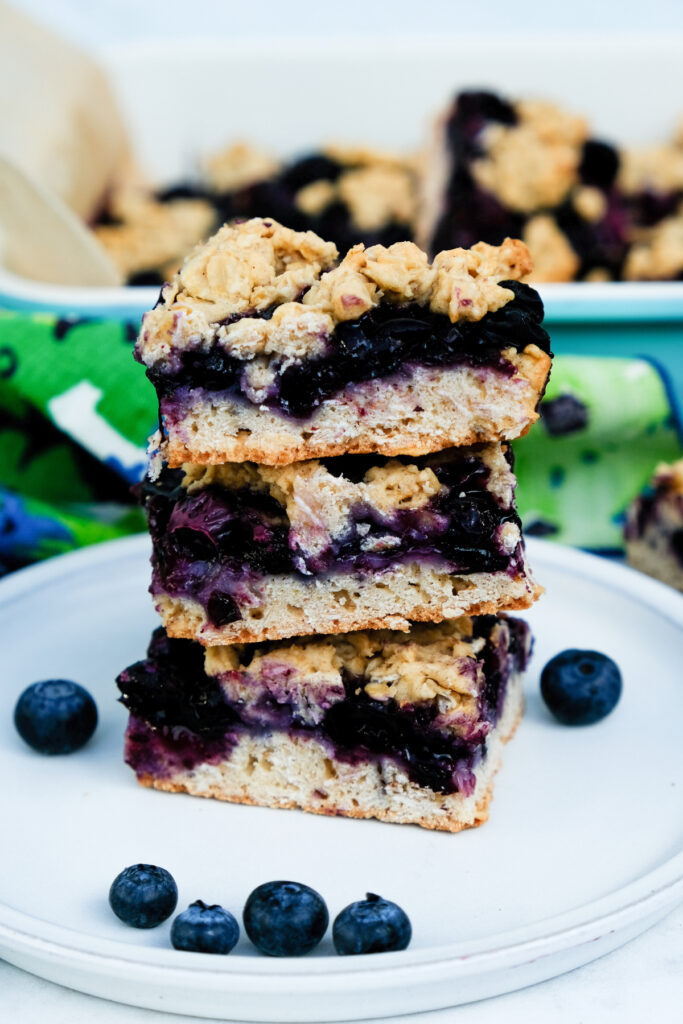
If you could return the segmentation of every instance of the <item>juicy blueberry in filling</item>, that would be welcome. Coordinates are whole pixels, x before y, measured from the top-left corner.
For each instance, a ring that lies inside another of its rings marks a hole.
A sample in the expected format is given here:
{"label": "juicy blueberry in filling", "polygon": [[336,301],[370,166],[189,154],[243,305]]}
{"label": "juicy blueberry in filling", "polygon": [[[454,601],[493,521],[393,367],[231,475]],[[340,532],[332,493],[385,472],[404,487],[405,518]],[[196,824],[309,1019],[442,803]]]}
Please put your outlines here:
{"label": "juicy blueberry in filling", "polygon": [[[297,685],[289,665],[290,691],[277,692],[263,685],[262,677],[250,675],[250,661],[269,649],[269,644],[240,647],[241,668],[227,673],[230,678],[238,675],[251,694],[248,700],[236,698],[229,685],[224,686],[219,677],[205,674],[202,648],[192,641],[168,639],[161,628],[154,633],[147,658],[125,670],[117,680],[122,702],[132,714],[127,737],[126,760],[137,773],[163,777],[177,770],[189,770],[204,762],[217,762],[230,757],[230,750],[245,732],[263,734],[278,730],[326,741],[337,759],[360,763],[377,757],[392,757],[414,782],[438,792],[470,794],[474,789],[476,767],[486,753],[486,737],[498,722],[510,676],[525,669],[529,647],[529,630],[523,621],[487,616],[472,620],[473,638],[480,652],[470,658],[472,672],[483,666],[485,682],[478,692],[469,727],[445,726],[438,697],[408,704],[392,699],[374,699],[365,690],[366,676],[341,669],[342,690],[321,701],[316,715],[305,714],[290,695]],[[300,678],[299,687],[305,688],[305,678]]]}
{"label": "juicy blueberry in filling", "polygon": [[[322,460],[327,478],[341,478],[341,485],[371,477],[374,466],[381,472],[404,465],[416,474],[427,470],[435,492],[413,507],[382,507],[361,499],[350,505],[340,532],[303,535],[290,518],[286,507],[270,493],[243,486],[232,490],[213,482],[198,490],[187,490],[179,485],[183,471],[164,471],[159,481],[145,484],[144,499],[153,545],[153,593],[195,599],[205,608],[210,622],[218,627],[239,619],[239,588],[265,575],[289,574],[303,579],[351,570],[360,574],[381,572],[399,563],[424,560],[443,565],[452,573],[501,572],[516,574],[522,565],[520,522],[512,503],[502,501],[489,487],[492,472],[479,449],[453,449],[439,455],[388,460],[381,457],[343,456]],[[504,448],[504,458],[511,467],[511,449]]]}
{"label": "juicy blueberry in filling", "polygon": [[[273,376],[265,394],[259,393],[257,404],[291,417],[307,418],[327,399],[356,383],[403,374],[409,376],[412,368],[419,366],[448,367],[467,366],[488,367],[507,376],[513,376],[515,366],[502,354],[504,349],[521,350],[533,344],[545,352],[550,352],[549,336],[542,326],[543,306],[540,297],[531,287],[517,281],[505,280],[499,284],[514,293],[515,298],[496,311],[487,313],[481,320],[451,322],[448,316],[436,313],[415,303],[400,305],[381,303],[357,319],[339,323],[326,341],[324,354],[309,358],[274,358],[269,367]],[[155,366],[146,370],[161,399],[171,396],[180,389],[200,387],[206,391],[221,391],[249,403],[251,391],[246,373],[247,364],[216,343],[207,350],[189,349],[181,352],[179,369]]]}

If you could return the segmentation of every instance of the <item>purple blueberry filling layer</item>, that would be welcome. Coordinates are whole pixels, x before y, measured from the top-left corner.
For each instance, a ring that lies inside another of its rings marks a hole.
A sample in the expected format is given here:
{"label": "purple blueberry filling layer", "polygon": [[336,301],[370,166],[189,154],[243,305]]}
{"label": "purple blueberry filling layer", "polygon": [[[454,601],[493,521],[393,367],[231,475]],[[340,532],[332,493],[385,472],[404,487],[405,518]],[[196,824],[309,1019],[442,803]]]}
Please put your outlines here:
{"label": "purple blueberry filling layer", "polygon": [[[473,162],[486,154],[482,144],[484,128],[495,123],[513,126],[518,122],[514,106],[491,92],[464,92],[459,95],[446,126],[446,142],[451,156],[451,171],[443,199],[444,206],[431,241],[431,253],[457,246],[469,247],[481,240],[497,246],[506,237],[522,238],[527,217],[504,206],[497,197],[478,186],[472,172]],[[596,267],[605,268],[615,277],[620,276],[627,249],[628,216],[625,197],[617,191],[614,184],[619,167],[619,154],[610,144],[591,139],[584,144],[579,170],[579,182],[602,190],[606,204],[606,212],[596,223],[582,218],[569,200],[550,211],[580,259],[579,278],[583,277]]]}
{"label": "purple blueberry filling layer", "polygon": [[[357,763],[380,757],[392,757],[415,783],[437,792],[470,794],[474,789],[476,767],[486,753],[486,736],[499,719],[511,673],[524,671],[528,655],[528,626],[521,620],[507,619],[507,642],[491,639],[495,625],[501,621],[492,615],[473,619],[475,635],[487,639],[481,655],[487,680],[479,699],[479,727],[464,736],[435,726],[440,713],[436,699],[402,707],[393,700],[380,701],[370,698],[363,689],[363,677],[347,675],[343,680],[344,697],[324,707],[314,724],[281,694],[278,701],[271,690],[255,687],[253,703],[229,701],[218,680],[204,673],[202,647],[193,641],[168,639],[162,628],[154,631],[147,658],[124,670],[117,680],[122,702],[131,714],[126,743],[126,761],[138,774],[164,778],[178,771],[191,770],[201,763],[217,763],[230,757],[232,748],[245,733],[265,735],[278,730],[301,736],[307,735],[328,743],[335,759]],[[242,655],[248,673],[248,653]]]}
{"label": "purple blueberry filling layer", "polygon": [[[239,588],[264,575],[290,574],[303,578],[350,571],[362,574],[379,572],[408,561],[432,561],[454,573],[507,572],[515,576],[524,564],[521,544],[510,553],[503,544],[500,530],[507,522],[521,527],[515,508],[502,508],[493,493],[486,488],[491,471],[477,455],[453,448],[447,457],[406,457],[403,461],[432,468],[443,488],[420,509],[398,509],[386,514],[362,502],[350,509],[348,530],[314,555],[301,548],[291,533],[285,508],[268,494],[245,489],[232,491],[213,485],[189,495],[179,484],[182,472],[165,470],[157,484],[146,484],[145,503],[153,546],[152,592],[194,599],[205,608],[210,621],[216,628],[241,618]],[[379,456],[351,456],[323,460],[329,472],[358,481],[370,466],[387,462]],[[506,456],[511,464],[512,456],[509,449]]]}
{"label": "purple blueberry filling layer", "polygon": [[[453,367],[462,365],[487,367],[509,376],[514,373],[514,366],[500,354],[506,348],[522,349],[533,343],[546,352],[550,351],[549,337],[542,327],[543,305],[537,293],[527,285],[513,281],[501,281],[504,287],[514,292],[515,298],[497,311],[488,313],[479,321],[451,322],[449,318],[413,303],[404,305],[382,303],[357,319],[338,324],[326,342],[324,354],[308,359],[274,361],[271,365],[275,376],[266,396],[259,395],[258,404],[284,415],[304,419],[309,417],[321,403],[351,385],[401,375],[410,376],[418,366]],[[207,351],[196,349],[184,350],[176,361],[163,368],[151,367],[146,370],[161,399],[171,399],[182,389],[181,399],[188,389],[200,388],[249,402],[252,392],[245,374],[245,363],[227,352],[221,345],[216,344]],[[273,315],[272,309],[260,315]]]}

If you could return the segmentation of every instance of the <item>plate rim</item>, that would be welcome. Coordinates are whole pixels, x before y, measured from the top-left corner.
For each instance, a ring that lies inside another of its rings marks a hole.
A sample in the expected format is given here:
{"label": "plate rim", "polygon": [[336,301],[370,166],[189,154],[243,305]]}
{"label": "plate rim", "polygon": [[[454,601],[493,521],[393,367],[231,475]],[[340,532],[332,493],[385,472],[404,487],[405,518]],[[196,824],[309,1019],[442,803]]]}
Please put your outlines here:
{"label": "plate rim", "polygon": [[[363,979],[370,979],[374,990],[392,985],[399,970],[407,984],[448,967],[451,976],[503,970],[531,962],[537,955],[552,956],[643,919],[661,917],[683,899],[683,848],[631,882],[577,907],[499,935],[352,960],[331,956],[303,959],[287,958],[277,961],[238,954],[221,959],[220,966],[174,950],[126,944],[47,922],[0,901],[0,949],[11,963],[15,950],[94,973],[106,962],[110,970],[132,972],[139,980],[201,977],[203,983],[239,985],[242,990],[297,988],[305,981],[308,996],[316,989],[325,990],[335,979],[352,980],[363,988]],[[683,594],[622,564],[553,542],[526,538],[530,561],[616,588],[665,617],[683,632]],[[0,607],[38,588],[109,562],[147,558],[151,546],[146,533],[91,546],[21,569],[0,581]]]}

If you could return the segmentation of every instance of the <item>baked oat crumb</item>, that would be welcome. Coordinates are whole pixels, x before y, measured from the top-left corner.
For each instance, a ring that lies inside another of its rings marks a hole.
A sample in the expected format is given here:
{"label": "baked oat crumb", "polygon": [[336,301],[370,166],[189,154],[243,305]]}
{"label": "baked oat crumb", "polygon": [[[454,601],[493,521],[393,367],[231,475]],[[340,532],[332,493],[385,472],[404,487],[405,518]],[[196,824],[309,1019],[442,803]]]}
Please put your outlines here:
{"label": "baked oat crumb", "polygon": [[243,141],[238,141],[209,156],[204,162],[204,173],[212,189],[218,192],[230,192],[273,177],[280,168],[280,164],[270,152]]}
{"label": "baked oat crumb", "polygon": [[617,183],[618,187],[628,194],[644,191],[652,191],[660,193],[675,192],[683,189],[683,147],[676,145],[659,145],[639,148],[628,148],[622,151]]}
{"label": "baked oat crumb", "polygon": [[377,230],[389,223],[412,224],[416,211],[416,200],[414,184],[412,176],[400,168],[378,166],[351,170],[341,175],[337,185],[339,198],[347,205],[352,222],[361,231],[370,231]]}
{"label": "baked oat crumb", "polygon": [[499,280],[521,280],[531,272],[532,264],[527,247],[521,241],[507,238],[500,247],[480,242],[468,250],[460,249],[447,250],[438,254],[433,261],[435,276],[429,304],[432,311],[448,315],[452,322],[461,319],[476,321],[481,319],[486,313],[501,308],[514,297],[513,292],[500,286]]}
{"label": "baked oat crumb", "polygon": [[584,219],[592,223],[596,223],[604,217],[607,209],[607,200],[604,192],[595,187],[583,186],[576,190],[572,196],[572,203],[577,213]]}
{"label": "baked oat crumb", "polygon": [[406,508],[415,509],[422,507],[443,488],[432,469],[428,468],[420,469],[414,465],[406,465],[396,460],[391,460],[383,466],[371,467],[365,475],[363,489],[368,501],[382,513]]}
{"label": "baked oat crumb", "polygon": [[574,280],[579,270],[580,260],[565,234],[561,231],[554,217],[549,214],[539,214],[529,219],[524,228],[523,239],[528,248],[533,264],[533,272],[531,276],[535,282],[557,282]]}
{"label": "baked oat crumb", "polygon": [[675,279],[683,275],[683,203],[676,214],[661,221],[650,229],[642,229],[638,234],[638,239],[631,247],[626,258],[623,274],[625,280],[668,280]]}
{"label": "baked oat crumb", "polygon": [[[399,242],[388,247],[355,245],[335,267],[337,249],[311,232],[295,232],[271,220],[257,219],[225,226],[206,243],[191,253],[173,282],[162,290],[161,304],[145,315],[137,349],[146,365],[172,360],[174,353],[190,346],[209,348],[216,340],[239,358],[247,360],[264,354],[299,358],[321,352],[336,323],[357,319],[381,301],[418,303],[455,320],[478,320],[514,299],[513,292],[500,286],[500,280],[523,280],[533,269],[528,250],[522,241],[507,238],[500,247],[479,243],[468,250],[458,248],[440,253],[430,265],[427,255],[412,242]],[[249,316],[277,305],[270,318]]]}
{"label": "baked oat crumb", "polygon": [[[366,630],[320,638],[305,638],[250,645],[233,645],[207,648],[205,652],[205,669],[208,675],[224,679],[233,691],[236,686],[248,693],[249,681],[277,679],[279,686],[293,690],[320,688],[326,694],[344,694],[343,674],[359,677],[367,695],[376,700],[394,699],[400,704],[411,704],[417,701],[439,699],[441,712],[457,710],[459,714],[477,714],[477,700],[483,681],[483,667],[478,658],[485,644],[484,638],[472,638],[472,620],[465,617],[436,624],[414,624],[409,640],[404,633],[388,630]],[[243,681],[237,673],[245,673]]]}
{"label": "baked oat crumb", "polygon": [[148,271],[156,271],[164,276],[175,273],[186,253],[204,239],[215,226],[215,211],[209,203],[202,199],[178,199],[160,202],[143,189],[128,188],[117,191],[111,198],[108,211],[119,223],[95,225],[94,234],[126,278]]}
{"label": "baked oat crumb", "polygon": [[473,175],[480,186],[494,195],[509,209],[526,214],[557,205],[565,198],[576,181],[583,145],[588,136],[588,127],[584,120],[551,104],[535,101],[522,101],[516,104],[518,123],[514,125],[490,124],[485,130],[483,140],[484,156],[473,163]]}

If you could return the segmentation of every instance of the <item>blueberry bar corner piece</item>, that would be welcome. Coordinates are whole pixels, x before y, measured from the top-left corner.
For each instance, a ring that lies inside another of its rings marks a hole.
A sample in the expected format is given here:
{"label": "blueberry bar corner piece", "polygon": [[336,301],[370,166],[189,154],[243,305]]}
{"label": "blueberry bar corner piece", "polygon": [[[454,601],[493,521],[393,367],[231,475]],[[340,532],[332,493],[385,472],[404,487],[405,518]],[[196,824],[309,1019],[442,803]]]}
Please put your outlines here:
{"label": "blueberry bar corner piece", "polygon": [[252,460],[261,464],[282,465],[308,458],[356,453],[423,454],[451,446],[512,439],[526,433],[535,420],[551,364],[549,337],[541,325],[544,310],[538,294],[521,280],[532,270],[527,248],[510,238],[497,247],[479,244],[438,254],[432,263],[413,242],[353,247],[340,262],[336,247],[311,232],[296,232],[264,218],[225,226],[190,255],[172,282],[163,287],[157,307],[145,315],[136,351],[159,395],[163,458],[173,468],[187,462],[214,464]]}
{"label": "blueberry bar corner piece", "polygon": [[523,711],[522,677],[532,644],[528,626],[519,619],[489,616],[413,627],[408,635],[384,630],[308,638],[280,643],[203,648],[194,641],[170,640],[161,628],[154,633],[146,659],[123,671],[117,682],[129,715],[124,756],[142,785],[239,803],[393,822],[455,832],[487,821],[494,776],[500,765],[502,746],[513,734]]}
{"label": "blueberry bar corner piece", "polygon": [[663,464],[658,467],[648,488],[631,505],[628,511],[625,532],[627,559],[631,566],[658,579],[683,592],[683,459],[669,465]]}
{"label": "blueberry bar corner piece", "polygon": [[429,253],[482,240],[496,246],[508,235],[522,240],[531,254],[534,282],[617,279],[622,276],[628,243],[628,211],[618,183],[621,156],[612,145],[591,137],[586,120],[550,103],[533,100],[514,100],[486,91],[465,91],[458,94],[436,123],[431,151],[425,157],[420,214],[416,227],[417,239]]}
{"label": "blueberry bar corner piece", "polygon": [[422,456],[345,455],[273,467],[249,462],[162,470],[142,488],[153,548],[151,592],[168,633],[173,637],[198,640],[205,645],[272,640],[315,633],[337,633],[385,627],[407,630],[411,621],[430,621],[530,607],[540,591],[529,571],[514,496],[511,447],[506,443],[454,448]]}

